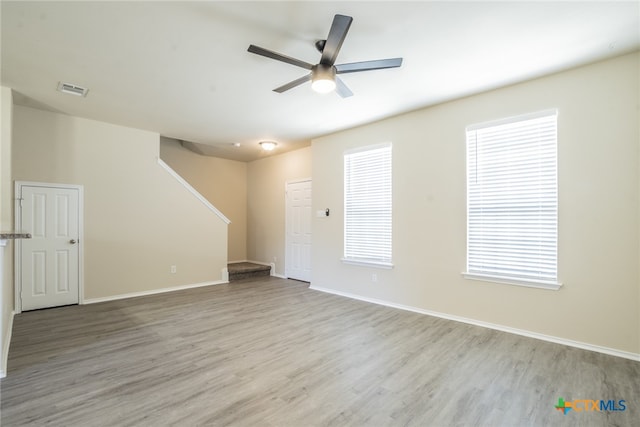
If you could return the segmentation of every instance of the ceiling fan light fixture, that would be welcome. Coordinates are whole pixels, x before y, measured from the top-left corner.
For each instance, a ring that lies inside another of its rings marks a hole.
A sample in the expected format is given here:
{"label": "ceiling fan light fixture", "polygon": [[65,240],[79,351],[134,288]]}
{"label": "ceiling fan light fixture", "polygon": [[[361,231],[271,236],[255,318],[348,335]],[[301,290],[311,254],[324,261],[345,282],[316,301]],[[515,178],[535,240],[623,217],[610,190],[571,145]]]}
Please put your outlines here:
{"label": "ceiling fan light fixture", "polygon": [[400,67],[402,63],[402,58],[393,58],[347,63],[335,64],[339,52],[350,28],[353,18],[345,15],[335,14],[327,39],[317,40],[314,45],[321,54],[320,62],[316,65],[251,44],[246,51],[262,56],[293,65],[312,72],[274,89],[275,93],[282,93],[311,81],[312,90],[319,93],[326,93],[334,91],[342,98],[352,97],[353,93],[336,74],[341,74]]}
{"label": "ceiling fan light fixture", "polygon": [[315,92],[323,94],[328,93],[334,90],[336,86],[335,82],[331,79],[325,79],[320,78],[312,80],[312,88]]}
{"label": "ceiling fan light fixture", "polygon": [[274,150],[277,145],[277,143],[273,141],[262,141],[259,143],[264,151],[270,151]]}
{"label": "ceiling fan light fixture", "polygon": [[336,73],[336,69],[332,66],[328,67],[321,64],[318,64],[313,67],[312,72],[312,88],[315,92],[320,93],[328,93],[334,90],[336,86],[335,79]]}

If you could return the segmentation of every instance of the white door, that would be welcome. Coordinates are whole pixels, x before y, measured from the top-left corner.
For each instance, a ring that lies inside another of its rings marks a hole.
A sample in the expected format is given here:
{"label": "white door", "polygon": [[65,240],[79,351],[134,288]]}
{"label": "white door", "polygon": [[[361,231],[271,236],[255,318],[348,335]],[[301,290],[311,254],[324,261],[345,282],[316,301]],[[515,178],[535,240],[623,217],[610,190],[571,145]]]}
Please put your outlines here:
{"label": "white door", "polygon": [[22,310],[30,310],[79,303],[79,297],[79,192],[79,188],[64,188],[33,185],[19,185],[19,193],[20,229],[31,234],[33,238],[21,240],[19,255],[20,278],[19,283]]}
{"label": "white door", "polygon": [[309,282],[311,279],[311,221],[312,215],[311,208],[312,196],[311,181],[303,181],[287,184],[286,198],[287,202],[286,243],[287,248],[286,255],[286,277]]}

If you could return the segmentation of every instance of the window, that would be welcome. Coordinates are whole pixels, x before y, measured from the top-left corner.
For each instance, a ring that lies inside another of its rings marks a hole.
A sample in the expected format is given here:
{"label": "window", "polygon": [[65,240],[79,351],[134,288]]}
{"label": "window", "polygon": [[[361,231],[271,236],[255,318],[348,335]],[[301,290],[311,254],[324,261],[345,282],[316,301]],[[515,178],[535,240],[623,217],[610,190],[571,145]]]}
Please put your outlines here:
{"label": "window", "polygon": [[391,269],[392,240],[392,144],[382,144],[349,151],[344,154],[344,181],[345,217],[344,240],[345,244],[343,261],[349,263],[373,265]]}
{"label": "window", "polygon": [[467,270],[464,277],[476,279],[555,289],[559,288],[557,273],[557,216],[558,202],[557,179],[557,111],[553,110],[487,124],[474,125],[467,128]]}

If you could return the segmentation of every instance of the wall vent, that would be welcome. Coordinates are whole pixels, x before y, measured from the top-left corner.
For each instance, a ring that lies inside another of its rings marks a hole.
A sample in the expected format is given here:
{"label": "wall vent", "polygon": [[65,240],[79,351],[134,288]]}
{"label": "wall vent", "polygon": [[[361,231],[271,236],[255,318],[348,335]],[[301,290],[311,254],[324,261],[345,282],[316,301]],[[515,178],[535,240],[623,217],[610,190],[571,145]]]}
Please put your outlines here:
{"label": "wall vent", "polygon": [[88,93],[88,89],[72,84],[61,82],[59,82],[57,90],[63,93],[71,94],[72,95],[86,97],[87,93]]}

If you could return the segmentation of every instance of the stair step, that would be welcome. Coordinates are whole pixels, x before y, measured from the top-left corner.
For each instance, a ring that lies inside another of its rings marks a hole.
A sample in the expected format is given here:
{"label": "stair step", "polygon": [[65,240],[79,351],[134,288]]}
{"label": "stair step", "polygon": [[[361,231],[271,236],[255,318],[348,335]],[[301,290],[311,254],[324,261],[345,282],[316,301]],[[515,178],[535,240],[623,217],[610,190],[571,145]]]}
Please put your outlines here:
{"label": "stair step", "polygon": [[242,279],[256,277],[269,276],[270,274],[271,267],[267,265],[264,265],[247,262],[241,262],[239,263],[234,263],[228,264],[227,268],[229,275],[229,281],[239,280]]}

